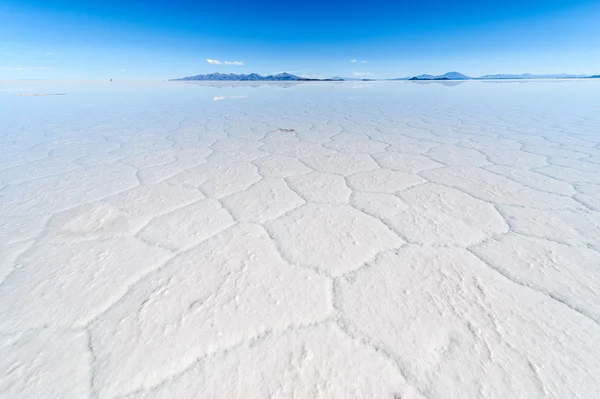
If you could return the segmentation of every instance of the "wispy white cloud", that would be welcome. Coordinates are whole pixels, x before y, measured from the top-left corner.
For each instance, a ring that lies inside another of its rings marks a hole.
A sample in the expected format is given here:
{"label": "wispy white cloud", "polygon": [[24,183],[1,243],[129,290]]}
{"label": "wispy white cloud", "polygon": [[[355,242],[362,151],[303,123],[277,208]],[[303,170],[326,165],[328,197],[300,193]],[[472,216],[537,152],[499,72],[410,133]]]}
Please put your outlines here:
{"label": "wispy white cloud", "polygon": [[350,61],[351,63],[355,63],[358,61],[355,59],[351,59]]}
{"label": "wispy white cloud", "polygon": [[48,52],[44,55],[49,56],[51,56],[55,54],[51,52]]}
{"label": "wispy white cloud", "polygon": [[0,67],[0,70],[9,71],[23,71],[24,69],[25,68],[13,67]]}
{"label": "wispy white cloud", "polygon": [[369,72],[365,72],[355,71],[353,74],[354,77],[359,77],[368,76],[372,74]]}
{"label": "wispy white cloud", "polygon": [[207,63],[217,65],[229,65],[242,66],[245,64],[241,61],[222,61],[206,58]]}
{"label": "wispy white cloud", "polygon": [[36,67],[31,69],[34,69],[32,70],[46,71],[50,71],[55,70],[55,68],[49,67]]}
{"label": "wispy white cloud", "polygon": [[127,71],[124,69],[119,70],[122,72],[123,72]]}
{"label": "wispy white cloud", "polygon": [[363,61],[365,60],[361,61],[362,64],[368,63],[368,61]]}

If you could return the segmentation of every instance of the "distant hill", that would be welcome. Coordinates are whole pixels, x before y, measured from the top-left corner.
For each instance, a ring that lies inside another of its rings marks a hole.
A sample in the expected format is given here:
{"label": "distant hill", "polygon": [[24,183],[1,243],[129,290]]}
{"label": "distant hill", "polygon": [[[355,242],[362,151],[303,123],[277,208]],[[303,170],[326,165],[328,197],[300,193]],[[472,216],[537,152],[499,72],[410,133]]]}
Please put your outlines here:
{"label": "distant hill", "polygon": [[580,78],[584,78],[588,75],[564,74],[566,73],[556,74],[541,74],[537,75],[526,73],[524,74],[499,74],[485,75],[475,79],[485,80],[488,79],[559,79]]}
{"label": "distant hill", "polygon": [[590,76],[589,78],[600,78],[600,75],[592,75],[594,76]]}
{"label": "distant hill", "polygon": [[[491,80],[514,79],[567,79],[584,78],[589,77],[588,75],[576,74],[568,74],[564,73],[556,74],[540,74],[536,75],[528,73],[522,74],[491,74],[478,77],[470,77],[458,72],[449,72],[442,75],[431,75],[427,74],[419,75],[409,79],[413,81],[420,80]],[[401,80],[400,78],[395,80]]]}
{"label": "distant hill", "polygon": [[416,76],[409,80],[468,80],[473,78],[458,72],[448,72],[442,75],[434,75],[424,74]]}
{"label": "distant hill", "polygon": [[[247,74],[230,74],[213,73],[209,74],[204,74],[176,79],[172,79],[178,81],[318,81],[322,79],[312,79],[304,78],[287,73],[282,73],[274,75],[263,76],[255,73]],[[331,80],[329,79],[323,79],[325,80]]]}

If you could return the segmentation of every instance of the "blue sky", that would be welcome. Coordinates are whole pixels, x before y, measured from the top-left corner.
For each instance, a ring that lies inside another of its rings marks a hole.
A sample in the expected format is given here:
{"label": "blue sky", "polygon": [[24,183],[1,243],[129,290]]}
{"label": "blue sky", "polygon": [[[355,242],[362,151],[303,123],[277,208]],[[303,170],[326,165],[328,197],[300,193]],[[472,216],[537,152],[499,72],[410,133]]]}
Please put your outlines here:
{"label": "blue sky", "polygon": [[167,79],[209,72],[259,73],[268,74],[284,71],[310,77],[350,76],[381,78],[412,76],[422,73],[437,74],[455,70],[474,76],[490,73],[600,73],[600,0],[506,0],[501,2],[467,0],[418,2],[309,0],[301,2],[279,1],[186,1],[132,0],[128,1],[16,0],[0,0],[0,79]]}

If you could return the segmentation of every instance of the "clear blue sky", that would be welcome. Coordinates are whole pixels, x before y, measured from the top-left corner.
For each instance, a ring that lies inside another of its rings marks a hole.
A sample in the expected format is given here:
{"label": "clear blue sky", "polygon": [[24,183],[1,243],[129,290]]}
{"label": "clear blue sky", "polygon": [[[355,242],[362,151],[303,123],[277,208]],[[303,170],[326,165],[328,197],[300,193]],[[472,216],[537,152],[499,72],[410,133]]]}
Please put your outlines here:
{"label": "clear blue sky", "polygon": [[[372,0],[366,1],[307,0],[300,2],[259,0],[255,1],[112,0],[0,0],[0,79],[40,78],[45,79],[166,79],[218,71],[224,72],[269,74],[284,71],[311,77],[356,76],[385,78],[411,76],[422,73],[437,74],[455,70],[474,76],[490,73],[600,73],[600,0],[509,0],[501,1],[469,0],[412,2]],[[206,59],[219,61],[223,64],[210,64]],[[226,60],[244,65],[224,64]]]}

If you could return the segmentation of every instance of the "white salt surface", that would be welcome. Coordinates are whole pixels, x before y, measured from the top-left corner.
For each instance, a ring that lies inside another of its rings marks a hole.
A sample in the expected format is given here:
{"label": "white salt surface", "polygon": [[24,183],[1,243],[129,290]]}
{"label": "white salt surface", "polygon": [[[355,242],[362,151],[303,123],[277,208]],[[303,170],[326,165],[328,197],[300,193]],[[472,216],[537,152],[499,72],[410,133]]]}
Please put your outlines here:
{"label": "white salt surface", "polygon": [[[600,388],[600,115],[600,81],[561,81],[436,83],[390,82],[279,84],[0,82],[0,398],[405,398],[599,398]],[[25,93],[66,93],[60,96],[21,96]]]}

